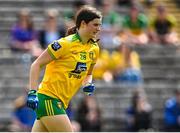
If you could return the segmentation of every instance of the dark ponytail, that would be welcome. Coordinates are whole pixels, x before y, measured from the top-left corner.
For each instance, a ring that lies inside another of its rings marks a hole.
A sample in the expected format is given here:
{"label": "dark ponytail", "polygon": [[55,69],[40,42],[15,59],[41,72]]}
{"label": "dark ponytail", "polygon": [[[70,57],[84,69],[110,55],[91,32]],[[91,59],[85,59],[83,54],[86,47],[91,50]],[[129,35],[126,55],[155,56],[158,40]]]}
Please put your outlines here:
{"label": "dark ponytail", "polygon": [[78,27],[74,26],[70,28],[69,27],[66,33],[66,36],[73,34],[75,34],[77,32],[77,28]]}

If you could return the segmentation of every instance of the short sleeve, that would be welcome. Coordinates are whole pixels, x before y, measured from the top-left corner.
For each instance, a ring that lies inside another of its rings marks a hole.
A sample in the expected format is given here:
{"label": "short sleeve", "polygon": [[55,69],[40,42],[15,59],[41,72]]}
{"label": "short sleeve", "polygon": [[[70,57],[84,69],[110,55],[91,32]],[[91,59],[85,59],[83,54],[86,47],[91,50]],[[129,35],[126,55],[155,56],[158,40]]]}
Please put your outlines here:
{"label": "short sleeve", "polygon": [[51,56],[53,59],[57,59],[61,57],[66,53],[68,48],[66,47],[68,47],[67,42],[63,37],[62,39],[58,40],[56,40],[50,44],[48,46],[48,51]]}

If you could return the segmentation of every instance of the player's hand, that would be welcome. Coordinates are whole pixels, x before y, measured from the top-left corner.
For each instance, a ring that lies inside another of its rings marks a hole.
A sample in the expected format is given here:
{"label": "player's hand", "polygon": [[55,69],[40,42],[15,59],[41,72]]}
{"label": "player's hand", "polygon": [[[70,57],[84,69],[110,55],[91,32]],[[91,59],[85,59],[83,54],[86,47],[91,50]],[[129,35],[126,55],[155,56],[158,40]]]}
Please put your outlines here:
{"label": "player's hand", "polygon": [[33,109],[34,111],[37,107],[38,109],[38,101],[39,103],[37,95],[36,90],[30,90],[28,93],[27,101],[27,105],[28,107]]}
{"label": "player's hand", "polygon": [[87,84],[83,87],[83,89],[84,93],[89,96],[92,95],[95,89],[95,85],[93,83],[89,83]]}

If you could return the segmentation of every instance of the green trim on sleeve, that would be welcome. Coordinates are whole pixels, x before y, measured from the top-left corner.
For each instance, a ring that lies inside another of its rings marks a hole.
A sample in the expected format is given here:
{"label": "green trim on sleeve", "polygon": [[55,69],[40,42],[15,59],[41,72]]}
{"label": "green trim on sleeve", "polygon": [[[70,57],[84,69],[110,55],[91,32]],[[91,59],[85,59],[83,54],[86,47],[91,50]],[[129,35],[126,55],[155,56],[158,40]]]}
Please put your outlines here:
{"label": "green trim on sleeve", "polygon": [[48,47],[47,51],[48,49],[48,52],[52,58],[52,59],[56,59],[56,58],[52,53],[50,49]]}

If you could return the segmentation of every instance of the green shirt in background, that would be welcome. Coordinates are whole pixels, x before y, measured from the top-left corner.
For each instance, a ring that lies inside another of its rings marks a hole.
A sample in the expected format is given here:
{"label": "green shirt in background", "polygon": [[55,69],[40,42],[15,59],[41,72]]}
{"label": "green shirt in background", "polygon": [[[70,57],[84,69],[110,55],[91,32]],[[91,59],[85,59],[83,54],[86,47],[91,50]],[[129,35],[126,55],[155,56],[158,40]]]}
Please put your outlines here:
{"label": "green shirt in background", "polygon": [[123,22],[123,27],[128,29],[132,31],[131,32],[138,35],[138,34],[142,33],[145,28],[147,28],[148,23],[148,19],[147,18],[144,14],[140,13],[137,17],[137,21],[136,22],[132,22],[132,21],[129,15],[125,16]]}

